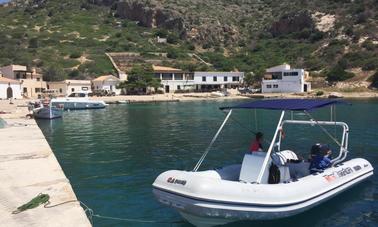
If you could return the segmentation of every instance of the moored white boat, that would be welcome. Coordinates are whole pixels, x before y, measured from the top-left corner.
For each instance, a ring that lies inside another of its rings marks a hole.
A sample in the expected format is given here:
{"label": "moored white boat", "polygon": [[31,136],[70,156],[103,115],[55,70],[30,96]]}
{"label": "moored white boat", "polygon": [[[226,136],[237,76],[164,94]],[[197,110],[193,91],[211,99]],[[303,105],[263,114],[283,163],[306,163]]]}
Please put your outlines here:
{"label": "moored white boat", "polygon": [[77,92],[71,93],[68,97],[60,98],[56,98],[51,100],[51,105],[58,108],[62,108],[65,110],[73,110],[94,109],[101,109],[106,107],[107,105],[104,101],[98,100],[91,100],[89,99],[89,95],[90,93],[81,91],[83,92]]}
{"label": "moored white boat", "polygon": [[34,118],[39,119],[50,119],[61,118],[63,114],[63,110],[55,107],[48,106],[46,107],[41,107],[33,109],[33,114]]}
{"label": "moored white boat", "polygon": [[[159,175],[153,184],[153,191],[158,201],[177,210],[186,220],[197,226],[213,226],[241,220],[266,220],[287,217],[300,213],[328,200],[373,175],[373,167],[366,159],[358,158],[345,161],[348,151],[348,139],[349,129],[347,123],[332,121],[318,121],[312,118],[308,111],[317,108],[340,103],[340,101],[332,100],[261,100],[222,109],[229,111],[225,120],[193,171],[170,170]],[[237,164],[213,170],[198,171],[201,164],[234,109],[269,109],[282,110],[281,116],[267,152],[257,152],[246,154],[241,164]],[[341,141],[336,141],[340,148],[339,154],[332,161],[332,166],[323,170],[310,174],[308,161],[298,161],[298,156],[291,150],[281,150],[282,130],[286,124],[293,124],[301,127],[310,126],[320,127],[328,135],[325,126],[331,125],[341,127],[343,131]],[[295,111],[301,111],[309,116],[310,120],[303,120],[283,119],[286,110]],[[270,179],[272,173],[269,168],[274,165],[279,169],[279,181],[272,183]],[[297,160],[296,162],[287,160]]]}

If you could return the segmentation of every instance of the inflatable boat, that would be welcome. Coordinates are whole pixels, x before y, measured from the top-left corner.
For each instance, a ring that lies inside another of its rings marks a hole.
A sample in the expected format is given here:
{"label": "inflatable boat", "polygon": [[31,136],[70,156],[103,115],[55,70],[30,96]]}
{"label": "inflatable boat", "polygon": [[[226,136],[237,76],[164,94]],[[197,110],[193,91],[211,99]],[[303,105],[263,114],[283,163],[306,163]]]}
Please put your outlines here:
{"label": "inflatable boat", "polygon": [[[307,210],[329,199],[363,181],[373,174],[373,167],[366,159],[357,158],[346,161],[348,150],[348,140],[349,128],[346,123],[334,120],[328,121],[316,121],[309,112],[315,109],[327,106],[333,106],[344,102],[337,100],[299,99],[282,99],[278,100],[261,100],[220,109],[228,114],[210,144],[192,171],[169,170],[159,175],[153,184],[153,192],[158,201],[178,211],[184,219],[196,226],[208,226],[221,225],[231,222],[243,220],[268,220],[292,216]],[[274,135],[266,152],[254,152],[245,154],[242,163],[211,170],[198,171],[203,161],[232,113],[236,109],[266,109],[282,111]],[[280,150],[284,126],[289,124],[294,124],[303,127],[318,127],[334,141],[339,147],[339,154],[331,160],[331,165],[324,169],[310,172],[310,163],[305,160],[301,160],[293,150]],[[300,111],[308,116],[309,120],[295,120],[292,113],[290,119],[285,119],[285,112]],[[334,126],[341,127],[343,132],[340,140],[332,136],[327,130],[327,126]],[[276,171],[272,172],[272,166],[276,166]]]}

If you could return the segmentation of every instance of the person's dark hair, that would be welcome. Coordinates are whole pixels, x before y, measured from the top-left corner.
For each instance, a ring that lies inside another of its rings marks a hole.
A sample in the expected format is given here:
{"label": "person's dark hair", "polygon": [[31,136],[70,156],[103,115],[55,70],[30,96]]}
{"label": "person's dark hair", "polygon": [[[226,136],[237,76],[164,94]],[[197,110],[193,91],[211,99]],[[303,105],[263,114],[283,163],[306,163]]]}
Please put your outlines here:
{"label": "person's dark hair", "polygon": [[263,133],[261,132],[257,132],[256,134],[256,138],[257,140],[262,138],[263,137]]}
{"label": "person's dark hair", "polygon": [[314,156],[321,154],[320,153],[320,149],[321,145],[320,144],[316,144],[312,146],[311,149],[311,155]]}

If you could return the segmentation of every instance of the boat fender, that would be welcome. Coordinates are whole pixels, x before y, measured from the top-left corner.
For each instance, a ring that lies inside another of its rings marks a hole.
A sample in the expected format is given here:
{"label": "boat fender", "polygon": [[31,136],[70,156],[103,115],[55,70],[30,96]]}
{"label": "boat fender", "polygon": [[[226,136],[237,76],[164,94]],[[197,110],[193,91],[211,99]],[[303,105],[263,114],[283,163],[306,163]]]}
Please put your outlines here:
{"label": "boat fender", "polygon": [[280,181],[280,171],[278,167],[278,166],[273,163],[272,162],[269,169],[269,173],[268,182],[270,184],[278,184]]}

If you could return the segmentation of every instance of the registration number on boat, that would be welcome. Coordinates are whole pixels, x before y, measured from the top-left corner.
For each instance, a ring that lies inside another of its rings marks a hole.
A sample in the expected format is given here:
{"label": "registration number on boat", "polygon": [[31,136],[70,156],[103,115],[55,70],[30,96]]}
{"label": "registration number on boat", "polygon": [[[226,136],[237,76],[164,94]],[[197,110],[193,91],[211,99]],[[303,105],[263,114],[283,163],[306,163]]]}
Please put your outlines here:
{"label": "registration number on boat", "polygon": [[180,184],[184,186],[185,186],[187,181],[185,180],[176,179],[172,177],[169,177],[167,180],[168,183],[176,184]]}

